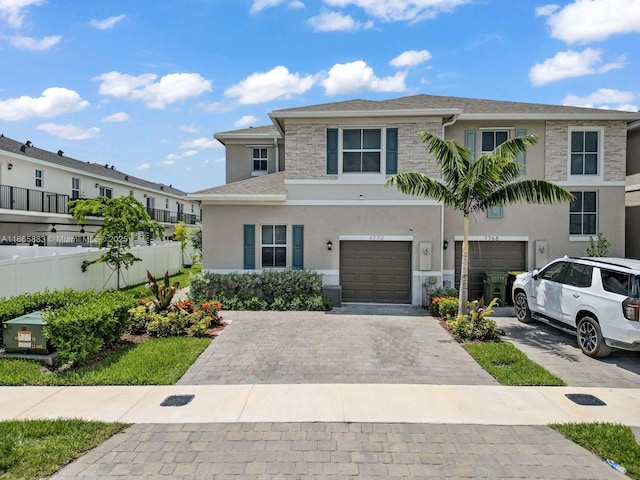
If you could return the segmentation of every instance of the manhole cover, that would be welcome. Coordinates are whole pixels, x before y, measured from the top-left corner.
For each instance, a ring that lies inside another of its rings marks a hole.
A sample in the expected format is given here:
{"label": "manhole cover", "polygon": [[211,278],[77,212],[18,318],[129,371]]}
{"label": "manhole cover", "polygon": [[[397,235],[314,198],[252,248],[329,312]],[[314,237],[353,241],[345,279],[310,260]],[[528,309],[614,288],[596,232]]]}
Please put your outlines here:
{"label": "manhole cover", "polygon": [[566,394],[565,396],[576,404],[584,406],[604,406],[607,404],[600,399],[592,395],[588,394]]}
{"label": "manhole cover", "polygon": [[184,406],[190,403],[196,395],[172,395],[165,398],[160,405],[164,407],[175,407]]}

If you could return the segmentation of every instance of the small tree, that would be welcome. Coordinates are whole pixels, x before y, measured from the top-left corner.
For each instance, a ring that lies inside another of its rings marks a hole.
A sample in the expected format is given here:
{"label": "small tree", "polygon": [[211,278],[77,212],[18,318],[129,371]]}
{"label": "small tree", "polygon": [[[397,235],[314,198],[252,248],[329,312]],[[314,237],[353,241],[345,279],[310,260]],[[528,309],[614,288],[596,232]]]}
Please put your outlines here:
{"label": "small tree", "polygon": [[202,259],[202,223],[197,223],[193,228],[189,229],[189,240],[195,252],[192,258],[193,264]]}
{"label": "small tree", "polygon": [[190,229],[186,227],[183,221],[181,221],[175,226],[175,230],[172,235],[172,239],[180,243],[181,249],[181,263],[184,267],[184,250],[190,235]]}
{"label": "small tree", "polygon": [[587,255],[590,257],[603,257],[607,256],[609,249],[611,245],[609,240],[607,236],[603,235],[602,233],[598,233],[596,241],[590,235],[590,247],[587,248]]}
{"label": "small tree", "polygon": [[152,220],[143,204],[131,196],[112,198],[102,196],[92,199],[81,199],[70,202],[70,208],[73,216],[80,224],[84,224],[87,216],[102,217],[104,223],[95,233],[95,237],[98,247],[106,249],[104,253],[96,260],[83,262],[82,267],[83,273],[91,265],[95,263],[106,263],[117,275],[116,285],[119,291],[122,266],[126,269],[135,262],[141,260],[129,252],[132,241],[139,232],[144,232],[152,238],[161,238],[164,233],[164,227],[156,221]]}

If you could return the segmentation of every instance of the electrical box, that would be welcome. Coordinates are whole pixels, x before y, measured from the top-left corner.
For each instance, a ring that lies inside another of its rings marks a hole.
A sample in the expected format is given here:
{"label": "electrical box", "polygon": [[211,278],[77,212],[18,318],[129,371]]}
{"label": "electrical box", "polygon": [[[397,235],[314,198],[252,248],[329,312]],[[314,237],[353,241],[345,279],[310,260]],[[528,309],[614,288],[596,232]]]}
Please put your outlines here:
{"label": "electrical box", "polygon": [[11,320],[5,321],[3,325],[3,341],[6,353],[43,354],[48,355],[52,349],[43,332],[43,328],[46,324],[40,311],[36,311]]}

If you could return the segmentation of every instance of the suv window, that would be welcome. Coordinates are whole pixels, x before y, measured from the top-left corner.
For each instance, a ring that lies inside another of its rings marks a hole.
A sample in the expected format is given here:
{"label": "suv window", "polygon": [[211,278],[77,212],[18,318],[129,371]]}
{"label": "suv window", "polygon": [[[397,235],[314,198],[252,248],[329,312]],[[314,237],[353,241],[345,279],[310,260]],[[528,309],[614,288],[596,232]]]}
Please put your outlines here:
{"label": "suv window", "polygon": [[631,283],[630,279],[630,275],[625,273],[601,269],[601,274],[602,284],[605,291],[628,296],[630,292]]}
{"label": "suv window", "polygon": [[539,277],[546,280],[557,282],[561,282],[564,275],[565,269],[568,263],[564,262],[558,262],[549,266],[549,267],[542,271]]}
{"label": "suv window", "polygon": [[563,283],[568,285],[585,288],[586,287],[590,287],[592,282],[592,275],[593,267],[589,265],[585,265],[576,263],[570,263],[568,267],[564,278]]}

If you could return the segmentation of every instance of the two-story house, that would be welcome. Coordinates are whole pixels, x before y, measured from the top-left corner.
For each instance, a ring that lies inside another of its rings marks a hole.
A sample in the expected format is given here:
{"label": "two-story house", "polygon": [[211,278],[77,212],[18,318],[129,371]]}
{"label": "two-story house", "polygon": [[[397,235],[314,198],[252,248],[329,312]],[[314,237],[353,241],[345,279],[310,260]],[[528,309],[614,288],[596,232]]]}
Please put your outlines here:
{"label": "two-story house", "polygon": [[109,198],[131,195],[145,205],[150,216],[164,225],[166,239],[173,233],[175,225],[181,221],[191,226],[202,219],[199,201],[186,198],[186,193],[169,185],[158,184],[120,171],[113,165],[103,165],[77,160],[67,156],[60,150],[55,153],[35,147],[30,141],[20,142],[0,135],[0,242],[7,244],[77,245],[90,243],[92,234],[101,223],[99,218],[88,219],[85,225],[79,226],[69,213],[69,200],[105,196]]}
{"label": "two-story house", "polygon": [[524,178],[544,179],[565,187],[576,195],[572,204],[503,206],[472,218],[470,230],[470,299],[482,296],[484,271],[522,271],[543,265],[559,255],[586,255],[590,237],[602,231],[612,241],[611,255],[625,254],[625,169],[628,125],[640,119],[640,113],[426,95],[417,95],[382,101],[355,100],[274,111],[270,115],[273,125],[216,134],[215,138],[226,146],[227,184],[188,195],[203,204],[203,269],[216,272],[251,271],[272,268],[309,268],[323,274],[325,285],[341,285],[344,302],[422,303],[426,285],[456,285],[461,262],[462,216],[431,199],[407,196],[383,185],[390,175],[404,171],[422,172],[439,179],[440,172],[434,159],[419,141],[416,132],[427,131],[470,147],[476,157],[514,136],[536,134],[540,139],[519,161]]}
{"label": "two-story house", "polygon": [[636,121],[629,126],[627,156],[627,174],[626,197],[626,257],[640,259],[640,121]]}

